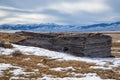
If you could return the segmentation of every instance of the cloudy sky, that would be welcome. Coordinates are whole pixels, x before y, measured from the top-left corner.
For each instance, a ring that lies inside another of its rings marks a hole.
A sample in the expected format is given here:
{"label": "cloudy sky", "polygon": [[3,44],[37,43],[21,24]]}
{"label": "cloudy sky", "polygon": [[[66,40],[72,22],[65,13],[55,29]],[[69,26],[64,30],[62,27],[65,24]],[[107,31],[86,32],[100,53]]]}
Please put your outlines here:
{"label": "cloudy sky", "polygon": [[48,23],[65,24],[74,24],[85,25],[97,23],[110,22],[120,21],[120,0],[0,0],[0,24],[25,24],[42,23]]}

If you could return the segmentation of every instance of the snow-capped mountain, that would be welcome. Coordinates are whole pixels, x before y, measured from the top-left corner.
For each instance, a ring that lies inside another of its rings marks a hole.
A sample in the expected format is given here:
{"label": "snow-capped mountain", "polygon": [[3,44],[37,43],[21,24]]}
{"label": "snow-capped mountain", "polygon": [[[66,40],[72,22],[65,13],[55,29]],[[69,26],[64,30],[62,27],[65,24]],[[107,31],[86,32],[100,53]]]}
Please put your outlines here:
{"label": "snow-capped mountain", "polygon": [[33,31],[48,32],[69,32],[70,30],[70,32],[74,31],[72,32],[77,31],[119,31],[120,29],[120,22],[116,22],[112,23],[106,23],[96,24],[84,26],[74,25],[62,25],[52,24],[54,23],[50,24],[51,23],[47,24],[15,24],[17,25],[8,24],[0,25],[0,30],[18,30]]}

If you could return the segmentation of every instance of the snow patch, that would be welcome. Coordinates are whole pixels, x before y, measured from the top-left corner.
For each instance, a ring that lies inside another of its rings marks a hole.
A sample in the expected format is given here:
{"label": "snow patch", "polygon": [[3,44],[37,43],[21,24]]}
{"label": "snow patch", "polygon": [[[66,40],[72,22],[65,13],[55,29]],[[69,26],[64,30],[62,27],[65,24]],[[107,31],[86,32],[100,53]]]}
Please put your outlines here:
{"label": "snow patch", "polygon": [[42,67],[49,67],[41,63],[38,63],[37,66]]}
{"label": "snow patch", "polygon": [[40,80],[104,80],[102,79],[94,73],[89,73],[87,74],[80,74],[80,75],[85,77],[75,78],[71,78],[67,77],[63,78],[51,78],[46,76],[42,78],[37,79]]}
{"label": "snow patch", "polygon": [[94,69],[98,69],[107,70],[111,70],[113,68],[109,67],[99,66],[91,66],[90,68]]}
{"label": "snow patch", "polygon": [[5,48],[0,47],[0,55],[9,55],[15,50],[11,49]]}
{"label": "snow patch", "polygon": [[3,74],[3,70],[5,70],[11,68],[16,68],[14,70],[10,70],[9,73],[11,73],[15,76],[22,74],[27,75],[31,74],[35,74],[35,72],[26,72],[20,67],[11,65],[11,64],[0,63],[0,76],[4,75]]}
{"label": "snow patch", "polygon": [[24,58],[23,61],[28,61],[32,59],[29,58]]}
{"label": "snow patch", "polygon": [[113,41],[119,43],[120,43],[120,40],[115,40],[117,41]]}
{"label": "snow patch", "polygon": [[67,73],[70,74],[76,77],[81,77],[79,78],[84,77],[100,77],[96,75],[98,74],[94,73],[92,73],[82,74],[73,72],[71,73]]}
{"label": "snow patch", "polygon": [[74,71],[75,69],[71,66],[72,67],[68,67],[62,68],[63,67],[51,68],[50,70],[58,71],[62,71],[66,70],[64,71],[70,70]]}
{"label": "snow patch", "polygon": [[0,75],[2,75],[3,71],[4,70],[8,69],[12,67],[14,67],[10,64],[0,63]]}
{"label": "snow patch", "polygon": [[22,68],[17,68],[19,69],[16,69],[12,71],[10,71],[11,74],[12,72],[14,76],[16,76],[22,74],[26,74],[23,70]]}
{"label": "snow patch", "polygon": [[[94,58],[82,57],[78,57],[65,53],[60,52],[52,51],[46,49],[35,47],[25,46],[17,45],[13,44],[14,47],[16,47],[12,49],[8,49],[0,48],[0,53],[6,55],[10,55],[13,51],[18,50],[19,50],[24,54],[29,55],[44,56],[48,56],[50,58],[62,60],[72,60],[83,61],[89,63],[95,63],[99,66],[104,66],[119,67],[120,65],[120,58]],[[111,61],[112,64],[110,64]],[[42,66],[44,65],[39,65]]]}

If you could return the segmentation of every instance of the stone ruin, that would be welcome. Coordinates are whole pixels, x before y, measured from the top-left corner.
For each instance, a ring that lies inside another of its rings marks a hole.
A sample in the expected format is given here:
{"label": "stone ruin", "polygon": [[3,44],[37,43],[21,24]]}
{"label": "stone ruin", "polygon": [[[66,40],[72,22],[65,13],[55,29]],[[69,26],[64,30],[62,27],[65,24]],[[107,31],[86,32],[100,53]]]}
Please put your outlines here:
{"label": "stone ruin", "polygon": [[101,34],[102,33],[36,33],[26,32],[22,32],[20,33],[16,33],[22,35],[23,37],[23,35],[27,37],[26,39],[21,41],[16,44],[19,44],[29,46],[33,46],[47,49],[60,52],[63,52],[77,56],[94,57],[111,57],[111,46],[112,40],[110,36]]}

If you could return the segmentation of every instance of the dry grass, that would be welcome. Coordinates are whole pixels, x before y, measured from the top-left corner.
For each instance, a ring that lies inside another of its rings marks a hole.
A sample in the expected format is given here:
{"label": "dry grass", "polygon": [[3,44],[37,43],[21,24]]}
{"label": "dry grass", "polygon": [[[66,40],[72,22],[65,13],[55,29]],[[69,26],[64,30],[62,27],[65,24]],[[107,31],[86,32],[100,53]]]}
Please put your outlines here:
{"label": "dry grass", "polygon": [[116,72],[115,72],[112,70],[104,70],[98,69],[100,70],[96,69],[93,71],[98,74],[102,79],[111,79],[120,80],[120,74]]}
{"label": "dry grass", "polygon": [[[68,74],[68,72],[70,73],[72,72],[84,74],[87,73],[97,73],[98,75],[99,76],[104,79],[114,79],[119,80],[120,78],[119,79],[120,73],[119,75],[117,71],[120,70],[119,68],[115,68],[113,72],[113,70],[109,70],[95,69],[89,68],[92,66],[97,66],[93,63],[89,63],[77,61],[58,61],[55,59],[49,59],[49,58],[45,56],[41,56],[27,55],[22,55],[18,57],[12,56],[14,57],[6,56],[0,56],[0,63],[6,63],[11,64],[15,66],[19,66],[24,69],[25,72],[36,72],[33,70],[38,69],[38,72],[34,73],[36,74],[31,74],[27,76],[28,75],[18,75],[19,77],[30,78],[28,79],[35,78],[39,78],[43,77],[43,74],[50,75],[55,78],[58,77],[62,77],[60,78],[67,77],[76,77],[70,74]],[[8,69],[3,71],[4,75],[5,76],[1,76],[0,79],[1,80],[1,78],[5,80],[9,79],[9,78],[14,75],[13,74],[8,72],[15,69],[13,68]],[[50,69],[52,68],[63,67],[63,68],[72,66],[75,70],[70,69],[61,71],[56,71]],[[36,64],[40,63],[46,66],[46,67],[39,66]],[[43,61],[46,60],[46,62]],[[24,59],[29,59],[27,60]],[[79,77],[81,77],[80,75]]]}
{"label": "dry grass", "polygon": [[19,56],[23,55],[21,51],[17,50],[14,51],[14,53],[13,51],[11,55],[15,57],[21,57]]}
{"label": "dry grass", "polygon": [[112,53],[112,55],[116,57],[116,58],[120,58],[120,53]]}
{"label": "dry grass", "polygon": [[22,40],[26,38],[23,36],[12,33],[1,33],[0,31],[0,41],[2,41],[4,39],[9,40],[9,42],[17,42]]}
{"label": "dry grass", "polygon": [[9,49],[13,48],[12,44],[8,43],[10,44],[3,44],[3,47],[6,48],[11,48]]}
{"label": "dry grass", "polygon": [[112,45],[112,47],[116,47],[120,48],[120,43],[119,43],[115,41],[120,40],[120,34],[116,33],[118,34],[106,34],[112,37],[112,42],[113,40]]}
{"label": "dry grass", "polygon": [[113,55],[118,58],[120,58],[120,43],[116,41],[120,40],[120,33],[110,33],[112,34],[108,33],[110,34],[106,34],[112,37],[112,52],[111,50],[112,54]]}
{"label": "dry grass", "polygon": [[116,40],[120,40],[120,33],[111,33],[112,34],[108,33],[110,34],[106,34],[109,35],[112,37],[113,41]]}
{"label": "dry grass", "polygon": [[[43,56],[38,56],[40,57],[36,56],[30,55],[29,56],[25,55],[23,55],[19,57],[12,57],[4,56],[0,56],[0,63],[7,63],[22,67],[23,68],[24,68],[26,72],[31,72],[35,71],[32,69],[38,69],[39,71],[39,73],[34,75],[27,76],[23,75],[18,75],[20,76],[32,78],[35,78],[42,77],[42,74],[52,75],[52,77],[71,77],[73,76],[69,74],[69,75],[66,73],[71,72],[72,72],[72,70],[64,71],[59,72],[57,71],[50,70],[50,68],[62,67],[66,67],[73,66],[77,71],[79,67],[84,68],[83,70],[89,70],[86,68],[90,68],[88,67],[92,66],[96,64],[82,62],[76,61],[58,61],[54,60],[48,61],[45,63],[44,64],[43,59],[48,59],[47,57]],[[48,66],[49,67],[41,67],[36,65],[39,63],[41,63]],[[7,76],[11,77],[12,74],[10,74],[6,73],[6,71],[5,69],[4,73]],[[27,61],[23,61],[24,58],[29,58],[31,59]],[[86,73],[86,71],[83,72],[82,70],[81,72],[78,73]]]}
{"label": "dry grass", "polygon": [[[111,70],[94,69],[90,68],[92,66],[97,66],[93,63],[88,63],[80,61],[58,61],[55,59],[50,59],[46,56],[40,56],[28,55],[24,55],[22,54],[18,51],[16,51],[15,54],[11,54],[13,55],[12,57],[8,56],[0,56],[0,63],[6,63],[14,65],[14,66],[18,66],[24,69],[25,72],[35,72],[34,69],[39,69],[37,70],[39,71],[34,74],[30,74],[29,76],[25,75],[18,75],[19,77],[30,78],[28,79],[35,78],[39,78],[43,77],[43,74],[50,75],[52,76],[50,77],[74,77],[74,76],[70,74],[66,74],[69,72],[70,73],[72,72],[85,74],[83,73],[97,73],[98,75],[99,76],[104,79],[111,79],[120,80],[120,72],[119,74],[120,68],[118,67],[114,68]],[[16,42],[23,39],[24,37],[19,38],[21,37],[19,35],[9,34],[5,34],[4,32],[4,36],[1,32],[0,35],[1,36],[2,36],[0,40],[4,38],[7,39],[8,39],[12,42]],[[4,75],[2,76],[0,76],[0,80],[9,80],[10,77],[15,76],[11,73],[8,72],[15,69],[14,68],[10,68],[8,69],[3,71]],[[76,71],[70,70],[72,69],[61,71],[57,71],[51,70],[51,68],[64,67],[62,68],[66,67],[70,67],[71,65],[75,70]],[[109,34],[113,39],[113,41],[116,40],[120,40],[120,34]],[[120,48],[120,44],[116,43],[114,43],[113,42],[112,47],[119,48]],[[46,66],[47,67],[43,67],[36,65],[39,63],[40,63]],[[116,53],[113,54],[113,55],[120,58],[120,54]],[[119,49],[118,52],[120,52]],[[29,60],[24,60],[27,59]]]}
{"label": "dry grass", "polygon": [[[30,78],[35,78],[42,77],[42,74],[52,75],[54,77],[72,77],[72,75],[69,75],[66,73],[71,72],[72,72],[72,70],[64,71],[60,71],[62,72],[50,70],[50,68],[63,67],[67,67],[71,66],[77,70],[75,71],[76,73],[78,69],[79,71],[79,67],[83,68],[84,69],[80,72],[78,73],[85,73],[89,71],[89,67],[94,65],[96,64],[83,62],[77,61],[61,61],[53,60],[49,60],[46,62],[44,62],[44,59],[49,59],[49,58],[45,56],[41,56],[27,55],[22,55],[18,57],[12,56],[14,57],[4,56],[0,56],[0,63],[6,63],[11,64],[13,65],[22,67],[26,72],[34,72],[34,69],[38,69],[39,71],[39,73],[35,75],[30,75],[29,78],[32,77]],[[36,64],[41,63],[47,66],[48,67],[41,67]],[[11,77],[12,74],[7,74],[6,71],[6,69],[4,72],[6,75],[7,76]],[[31,60],[23,60],[27,58],[28,58]],[[18,75],[21,76],[27,77],[28,76],[22,75]],[[86,71],[83,71],[84,70]]]}

